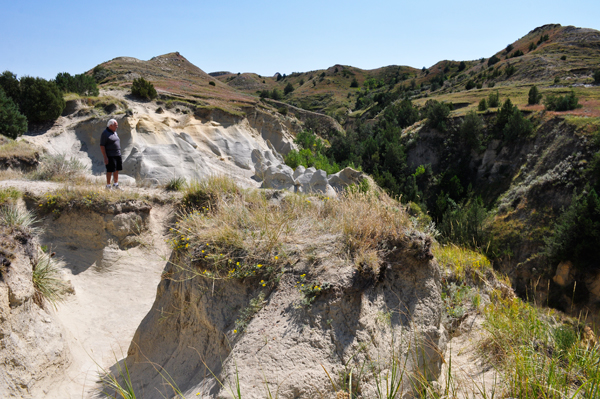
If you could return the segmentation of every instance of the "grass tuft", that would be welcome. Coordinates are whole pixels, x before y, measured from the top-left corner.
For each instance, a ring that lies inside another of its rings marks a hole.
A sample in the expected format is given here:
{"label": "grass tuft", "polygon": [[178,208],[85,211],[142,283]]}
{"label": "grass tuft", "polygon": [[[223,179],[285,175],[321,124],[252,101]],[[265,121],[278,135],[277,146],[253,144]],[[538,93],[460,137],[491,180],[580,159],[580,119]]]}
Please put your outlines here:
{"label": "grass tuft", "polygon": [[29,233],[36,233],[39,229],[32,226],[38,221],[32,212],[26,210],[22,210],[14,205],[6,205],[0,207],[0,224],[13,228],[17,228]]}
{"label": "grass tuft", "polygon": [[38,255],[37,261],[33,268],[33,282],[35,290],[34,301],[42,308],[46,300],[56,308],[58,303],[63,301],[70,289],[69,284],[62,279],[61,267],[59,262],[46,252],[40,251]]}
{"label": "grass tuft", "polygon": [[174,178],[169,181],[165,186],[165,190],[170,191],[181,191],[186,185],[186,179],[183,177],[177,177],[179,178]]}

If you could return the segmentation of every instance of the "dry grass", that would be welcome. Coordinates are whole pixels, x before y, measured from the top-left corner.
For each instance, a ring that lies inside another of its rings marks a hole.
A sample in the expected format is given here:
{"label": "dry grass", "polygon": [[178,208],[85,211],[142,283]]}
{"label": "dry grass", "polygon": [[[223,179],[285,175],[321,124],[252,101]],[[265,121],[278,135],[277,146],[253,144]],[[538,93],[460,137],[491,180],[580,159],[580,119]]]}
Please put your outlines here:
{"label": "dry grass", "polygon": [[29,159],[37,157],[39,151],[29,143],[23,140],[12,140],[0,135],[0,158],[12,158]]}
{"label": "dry grass", "polygon": [[171,243],[180,254],[189,257],[202,273],[216,278],[237,277],[260,275],[267,277],[269,281],[282,272],[285,264],[298,254],[298,248],[305,248],[309,241],[318,247],[319,242],[330,245],[332,237],[341,243],[337,251],[329,252],[330,256],[350,257],[357,263],[378,264],[387,251],[403,241],[411,224],[402,207],[389,198],[375,192],[361,193],[344,192],[337,200],[316,196],[312,197],[290,194],[285,194],[279,199],[267,192],[255,190],[241,190],[230,178],[214,177],[198,183],[192,183],[184,197],[184,208],[179,221],[172,230]]}
{"label": "dry grass", "polygon": [[54,191],[46,193],[43,197],[33,197],[37,205],[37,209],[44,214],[53,214],[58,217],[62,211],[66,209],[92,209],[101,210],[112,204],[144,199],[139,193],[127,190],[107,190],[103,188],[98,188],[67,186]]}

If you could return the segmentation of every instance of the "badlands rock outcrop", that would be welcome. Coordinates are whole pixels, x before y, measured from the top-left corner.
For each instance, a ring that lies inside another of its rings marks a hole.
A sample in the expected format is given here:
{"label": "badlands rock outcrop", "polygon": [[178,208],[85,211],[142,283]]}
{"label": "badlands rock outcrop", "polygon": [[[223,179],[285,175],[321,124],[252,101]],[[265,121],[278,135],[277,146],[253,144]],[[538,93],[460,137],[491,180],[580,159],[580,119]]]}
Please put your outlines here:
{"label": "badlands rock outcrop", "polygon": [[[334,256],[326,256],[322,264],[302,262],[286,266],[286,272],[273,288],[263,288],[259,278],[233,279],[215,279],[189,275],[179,256],[173,255],[159,286],[155,303],[136,333],[125,360],[133,379],[134,388],[146,398],[170,397],[174,391],[164,382],[167,375],[187,397],[225,398],[239,388],[244,398],[265,398],[267,389],[281,399],[331,397],[336,393],[328,374],[339,384],[340,379],[348,383],[348,374],[352,371],[355,385],[359,386],[363,397],[376,397],[375,378],[381,378],[396,363],[405,373],[403,392],[410,393],[410,381],[415,378],[435,379],[439,376],[446,337],[441,321],[440,270],[430,251],[431,239],[415,233],[402,245],[391,252],[376,276],[359,273],[352,263]],[[309,306],[303,305],[299,281],[316,279],[327,287]],[[331,252],[334,242],[329,242],[317,251]],[[242,332],[239,320],[247,322]],[[249,308],[256,313],[247,317]]]}
{"label": "badlands rock outcrop", "polygon": [[0,226],[0,383],[0,392],[3,397],[29,398],[31,393],[41,381],[50,377],[55,373],[67,367],[71,360],[71,354],[65,338],[63,329],[49,308],[49,304],[44,305],[34,288],[32,277],[33,266],[38,260],[38,244],[34,237],[27,232],[17,229],[13,230]]}

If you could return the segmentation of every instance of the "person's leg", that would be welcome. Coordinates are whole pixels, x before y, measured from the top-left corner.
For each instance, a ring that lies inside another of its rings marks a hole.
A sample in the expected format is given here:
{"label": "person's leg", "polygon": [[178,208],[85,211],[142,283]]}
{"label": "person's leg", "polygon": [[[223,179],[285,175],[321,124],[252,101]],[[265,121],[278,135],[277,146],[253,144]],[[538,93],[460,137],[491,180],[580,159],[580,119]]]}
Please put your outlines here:
{"label": "person's leg", "polygon": [[114,175],[113,182],[114,184],[118,184],[118,177],[119,171],[117,170],[112,174]]}
{"label": "person's leg", "polygon": [[106,184],[109,185],[110,185],[111,181],[112,172],[107,172],[106,175]]}

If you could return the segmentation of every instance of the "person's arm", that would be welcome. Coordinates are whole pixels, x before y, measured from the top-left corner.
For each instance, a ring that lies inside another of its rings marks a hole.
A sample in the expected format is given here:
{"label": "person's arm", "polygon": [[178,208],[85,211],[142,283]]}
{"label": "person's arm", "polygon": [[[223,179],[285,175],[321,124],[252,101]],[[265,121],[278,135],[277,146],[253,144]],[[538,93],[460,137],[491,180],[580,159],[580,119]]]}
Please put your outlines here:
{"label": "person's arm", "polygon": [[106,154],[105,146],[100,146],[100,148],[104,158],[104,164],[107,165],[108,163],[108,158]]}

